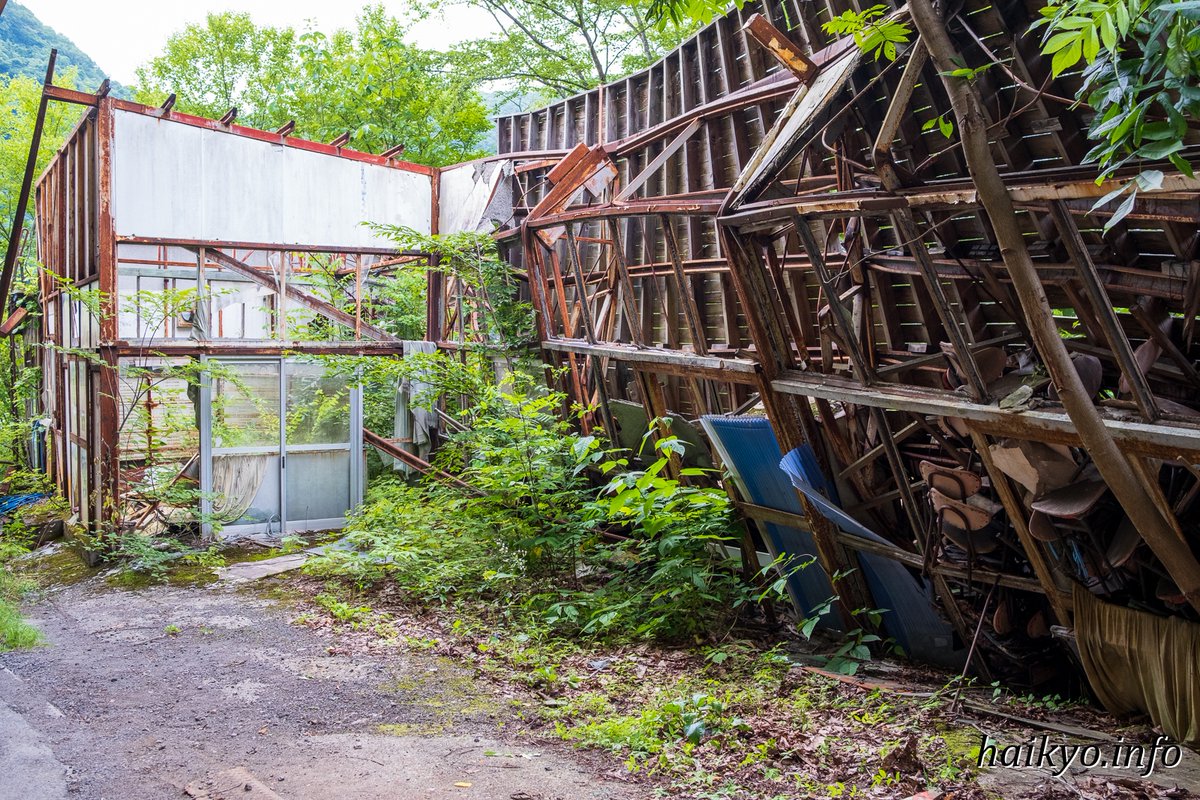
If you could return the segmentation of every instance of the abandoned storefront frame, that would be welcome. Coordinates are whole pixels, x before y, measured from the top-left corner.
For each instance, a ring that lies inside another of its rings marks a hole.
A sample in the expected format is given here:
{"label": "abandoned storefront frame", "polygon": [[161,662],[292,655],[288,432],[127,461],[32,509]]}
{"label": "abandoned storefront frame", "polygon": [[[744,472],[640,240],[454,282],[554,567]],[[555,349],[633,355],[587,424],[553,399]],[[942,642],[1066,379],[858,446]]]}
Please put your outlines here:
{"label": "abandoned storefront frame", "polygon": [[[360,223],[367,218],[385,219],[430,233],[435,223],[436,201],[432,170],[426,167],[178,114],[168,107],[153,109],[99,94],[66,93],[50,85],[48,95],[90,108],[37,184],[39,258],[47,268],[41,273],[44,404],[49,419],[51,470],[84,525],[94,529],[101,520],[138,521],[141,510],[129,502],[152,439],[162,438],[170,403],[195,407],[196,424],[183,435],[198,465],[190,464],[186,451],[173,453],[199,483],[203,518],[212,517],[215,461],[263,458],[213,441],[213,366],[274,365],[278,375],[278,477],[258,481],[266,495],[278,488],[275,516],[234,530],[335,528],[362,496],[362,439],[360,391],[349,388],[341,442],[292,442],[284,426],[287,371],[298,355],[400,354],[404,344],[362,319],[363,277],[375,267],[415,259]],[[300,460],[318,458],[344,453],[347,496],[336,513],[301,514],[288,499],[287,484]],[[317,263],[353,279],[355,313],[346,312],[314,293],[310,267]],[[198,396],[187,397],[178,378],[170,387],[145,381],[159,366],[183,362],[205,364],[194,376]],[[318,317],[340,332],[331,340],[305,341],[305,325]],[[325,191],[348,197],[333,204],[312,201]],[[166,447],[179,449],[178,434]],[[145,429],[129,431],[131,421]]]}

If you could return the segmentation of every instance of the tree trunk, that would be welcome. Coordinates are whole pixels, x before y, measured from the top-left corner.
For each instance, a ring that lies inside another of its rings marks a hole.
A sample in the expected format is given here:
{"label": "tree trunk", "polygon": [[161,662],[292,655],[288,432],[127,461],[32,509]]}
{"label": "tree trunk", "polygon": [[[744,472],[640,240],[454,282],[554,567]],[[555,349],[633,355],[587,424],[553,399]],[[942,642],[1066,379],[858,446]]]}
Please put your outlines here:
{"label": "tree trunk", "polygon": [[1036,347],[1045,364],[1085,449],[1089,451],[1099,472],[1131,520],[1193,607],[1200,611],[1200,564],[1174,524],[1161,513],[1147,486],[1139,481],[1126,457],[1109,434],[1091,398],[1086,393],[1053,320],[1052,309],[1028,253],[1011,198],[990,149],[986,123],[978,97],[968,80],[948,74],[960,66],[955,60],[959,54],[931,0],[910,0],[909,7],[915,26],[929,52],[950,97],[969,173],[1000,247],[1002,259],[1014,285]]}

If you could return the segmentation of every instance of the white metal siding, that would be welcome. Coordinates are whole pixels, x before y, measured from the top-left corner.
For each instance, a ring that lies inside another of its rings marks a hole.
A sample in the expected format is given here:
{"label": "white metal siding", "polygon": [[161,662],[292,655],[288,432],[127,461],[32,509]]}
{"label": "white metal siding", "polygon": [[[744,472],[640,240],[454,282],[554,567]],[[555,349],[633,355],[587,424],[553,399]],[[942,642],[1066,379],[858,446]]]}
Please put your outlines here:
{"label": "white metal siding", "polygon": [[431,177],[422,174],[294,148],[116,109],[112,155],[112,210],[116,234],[122,236],[327,246],[343,248],[389,246],[393,243],[376,235],[361,223],[368,221],[407,226],[428,234],[431,220]]}

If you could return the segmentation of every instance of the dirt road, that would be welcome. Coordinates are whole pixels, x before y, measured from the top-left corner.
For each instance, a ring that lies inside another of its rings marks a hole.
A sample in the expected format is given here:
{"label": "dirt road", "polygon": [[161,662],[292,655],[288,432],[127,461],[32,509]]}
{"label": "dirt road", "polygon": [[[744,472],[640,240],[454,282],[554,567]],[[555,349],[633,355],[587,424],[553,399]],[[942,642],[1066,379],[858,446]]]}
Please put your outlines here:
{"label": "dirt road", "polygon": [[453,663],[419,651],[390,657],[339,654],[336,636],[289,624],[293,613],[252,591],[216,584],[206,587],[155,587],[126,592],[95,576],[40,597],[26,611],[46,635],[48,646],[25,652],[0,654],[0,800],[161,800],[172,797],[394,800],[408,798],[616,800],[643,796],[643,791],[601,776],[582,754],[519,735],[512,706]]}

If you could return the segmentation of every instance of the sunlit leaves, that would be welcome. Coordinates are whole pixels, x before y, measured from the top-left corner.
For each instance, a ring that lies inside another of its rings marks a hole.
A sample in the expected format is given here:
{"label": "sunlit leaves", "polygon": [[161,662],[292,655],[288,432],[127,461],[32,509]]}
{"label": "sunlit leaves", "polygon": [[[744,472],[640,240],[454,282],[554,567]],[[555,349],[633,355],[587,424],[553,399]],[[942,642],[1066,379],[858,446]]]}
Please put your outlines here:
{"label": "sunlit leaves", "polygon": [[258,27],[246,13],[209,14],[204,23],[189,25],[169,39],[163,53],[139,69],[138,100],[156,105],[174,92],[177,110],[217,119],[234,106],[240,123],[270,130],[294,119],[298,137],[327,141],[349,132],[351,148],[377,153],[403,143],[405,159],[438,166],[481,156],[480,144],[490,125],[487,108],[469,77],[454,67],[451,57],[407,43],[408,23],[391,18],[378,7],[365,9],[355,31],[339,31],[328,35],[314,30],[298,35],[290,28]]}
{"label": "sunlit leaves", "polygon": [[1052,56],[1052,73],[1055,77],[1078,64],[1081,59],[1091,64],[1099,55],[1102,49],[1113,55],[1117,54],[1120,41],[1128,35],[1132,22],[1142,15],[1146,0],[1110,0],[1104,3],[1093,0],[1073,0],[1062,4],[1051,4],[1041,10],[1043,18],[1035,23],[1035,27],[1046,26],[1047,30],[1042,43],[1042,53]]}
{"label": "sunlit leaves", "polygon": [[948,139],[952,137],[954,132],[954,124],[945,113],[929,120],[922,124],[921,131],[930,131],[936,128],[944,137]]}
{"label": "sunlit leaves", "polygon": [[824,23],[821,27],[825,32],[835,36],[851,35],[862,52],[872,54],[875,60],[879,60],[881,56],[890,61],[895,60],[898,54],[898,47],[910,41],[913,30],[905,23],[887,16],[890,10],[887,6],[880,4],[860,12],[848,10]]}
{"label": "sunlit leaves", "polygon": [[[719,0],[652,0],[649,10],[649,18],[661,26],[672,24],[678,26],[697,21],[706,24],[725,13],[729,7],[729,3]],[[745,0],[734,0],[733,5],[740,10],[744,5]]]}
{"label": "sunlit leaves", "polygon": [[[1111,176],[1120,168],[1137,160],[1169,160],[1176,170],[1191,177],[1193,167],[1182,155],[1189,120],[1200,114],[1200,2],[1159,0],[1071,0],[1046,6],[1035,26],[1046,27],[1042,40],[1042,53],[1051,56],[1052,73],[1056,76],[1083,63],[1084,91],[1080,98],[1095,110],[1088,137],[1095,143],[1084,159],[1101,167],[1100,181]],[[1131,196],[1139,189],[1145,191],[1145,171],[1136,183],[1124,185],[1121,192],[1129,194],[1109,222],[1110,227],[1132,208]],[[1116,196],[1104,198],[1098,206],[1113,202]]]}

